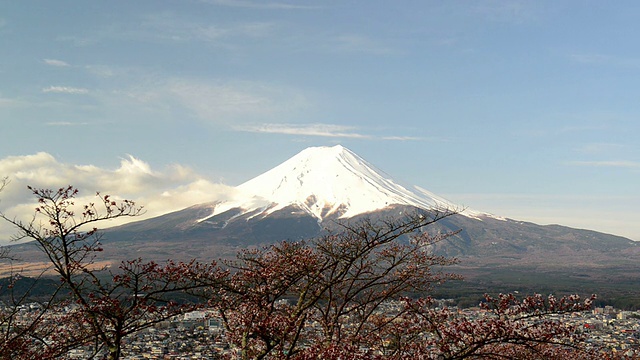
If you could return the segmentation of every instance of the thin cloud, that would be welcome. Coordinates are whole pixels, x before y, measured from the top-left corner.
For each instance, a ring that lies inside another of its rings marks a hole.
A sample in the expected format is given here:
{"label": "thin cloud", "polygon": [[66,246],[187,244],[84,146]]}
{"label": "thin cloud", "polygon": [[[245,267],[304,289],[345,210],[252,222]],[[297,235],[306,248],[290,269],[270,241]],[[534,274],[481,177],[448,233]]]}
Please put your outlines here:
{"label": "thin cloud", "polygon": [[391,54],[395,51],[390,47],[381,44],[375,40],[365,36],[352,34],[340,35],[334,39],[334,50],[349,52],[360,52],[381,55]]}
{"label": "thin cloud", "polygon": [[74,35],[70,36],[59,36],[54,39],[57,41],[70,43],[74,46],[79,47],[84,47],[95,44],[99,39],[95,37],[91,38],[86,36],[79,36]]}
{"label": "thin cloud", "polygon": [[490,21],[504,23],[523,24],[533,22],[540,17],[541,10],[539,6],[534,2],[519,0],[501,1],[503,0],[485,0],[483,1],[477,1],[473,3],[472,10],[475,14],[479,15]]}
{"label": "thin cloud", "polygon": [[59,126],[63,127],[68,126],[81,126],[88,125],[88,123],[84,122],[71,122],[63,121],[59,121],[57,122],[49,122],[45,124],[48,126]]}
{"label": "thin cloud", "polygon": [[153,76],[146,76],[144,72],[122,71],[114,69],[114,76],[120,78],[128,74],[127,85],[112,91],[91,92],[101,101],[119,110],[130,109],[129,112],[143,111],[148,114],[152,113],[159,117],[169,118],[167,114],[178,112],[184,117],[210,125],[221,126],[230,129],[237,125],[261,122],[275,122],[295,116],[313,107],[314,103],[308,99],[304,90],[265,82],[212,79],[197,79],[180,77],[172,78],[164,78]]}
{"label": "thin cloud", "polygon": [[[345,125],[317,123],[311,124],[295,124],[273,123],[265,123],[263,124],[255,124],[240,126],[235,126],[234,129],[238,131],[271,134],[279,134],[301,136],[310,136],[340,138],[373,139],[392,141],[422,141],[426,138],[411,136],[378,136],[359,132],[357,127]],[[434,139],[438,141],[443,139]]]}
{"label": "thin cloud", "polygon": [[170,12],[163,12],[144,16],[141,28],[134,31],[121,31],[120,37],[134,37],[139,40],[158,40],[180,42],[199,41],[208,43],[228,46],[231,41],[228,39],[240,39],[263,38],[272,34],[277,27],[276,23],[268,22],[254,22],[236,23],[232,25],[221,26],[220,24],[213,25],[209,23],[195,22],[190,19],[184,19]]}
{"label": "thin cloud", "polygon": [[89,73],[100,78],[111,78],[117,76],[117,75],[124,76],[123,73],[126,73],[126,71],[121,69],[116,68],[104,65],[88,65],[83,68]]}
{"label": "thin cloud", "polygon": [[21,102],[15,99],[6,98],[0,97],[0,108],[3,108],[16,106],[20,104]]}
{"label": "thin cloud", "polygon": [[406,136],[386,136],[381,138],[384,140],[397,141],[419,141],[424,140],[424,139],[420,137]]}
{"label": "thin cloud", "polygon": [[531,121],[513,133],[516,135],[530,137],[547,137],[573,135],[577,135],[583,133],[601,133],[613,129],[617,121],[626,119],[624,115],[608,112],[590,112],[586,113],[556,113],[545,115],[545,121],[549,121],[553,120],[554,126],[543,127],[530,124],[536,124],[540,121]]}
{"label": "thin cloud", "polygon": [[582,146],[576,149],[576,151],[585,154],[596,155],[614,153],[623,151],[629,146],[625,145],[616,143],[591,143]]}
{"label": "thin cloud", "polygon": [[609,124],[587,124],[583,125],[565,126],[558,129],[558,133],[576,133],[585,132],[600,131],[605,130],[609,128]]}
{"label": "thin cloud", "polygon": [[277,23],[266,21],[242,22],[228,22],[221,24],[202,21],[195,21],[191,18],[183,17],[169,11],[164,11],[141,16],[136,23],[118,22],[114,23],[107,27],[98,28],[80,36],[72,36],[56,37],[57,41],[69,42],[79,47],[91,45],[99,42],[112,40],[155,43],[160,42],[173,42],[177,43],[198,42],[229,48],[235,48],[248,39],[260,39],[274,35],[274,30],[278,27]]}
{"label": "thin cloud", "polygon": [[575,62],[582,64],[591,65],[607,65],[631,68],[635,68],[640,67],[640,59],[636,58],[631,58],[616,56],[600,54],[571,54],[570,59]]}
{"label": "thin cloud", "polygon": [[75,94],[86,94],[90,91],[89,90],[84,88],[80,88],[61,86],[50,86],[50,87],[42,89],[42,92],[47,93],[54,93]]}
{"label": "thin cloud", "polygon": [[236,119],[240,116],[280,116],[287,113],[301,110],[309,107],[309,102],[304,96],[294,89],[290,89],[257,82],[204,82],[185,79],[176,79],[169,82],[164,89],[164,94],[159,94],[161,98],[167,97],[179,102],[203,120],[227,124],[232,117]]}
{"label": "thin cloud", "polygon": [[258,9],[270,9],[293,10],[302,10],[317,9],[321,7],[316,6],[303,5],[286,3],[282,2],[262,2],[242,0],[205,0],[205,2],[217,5],[232,7],[236,7]]}
{"label": "thin cloud", "polygon": [[175,14],[168,12],[162,12],[145,16],[141,24],[141,28],[133,33],[121,34],[119,36],[135,37],[144,40],[155,40],[159,39],[180,42],[198,40],[210,42],[219,40],[228,34],[229,30],[216,25],[196,23],[179,19]]}
{"label": "thin cloud", "polygon": [[573,61],[586,64],[592,64],[603,63],[608,61],[612,58],[611,57],[599,54],[574,54],[570,55],[570,57]]}
{"label": "thin cloud", "polygon": [[240,131],[260,133],[280,134],[304,136],[333,137],[348,138],[369,138],[371,136],[355,132],[355,127],[331,124],[260,124],[258,125],[251,125],[236,127],[235,129]]}
{"label": "thin cloud", "polygon": [[45,64],[56,67],[69,67],[70,65],[70,64],[66,62],[61,60],[51,59],[45,59],[43,60]]}
{"label": "thin cloud", "polygon": [[577,161],[569,162],[569,164],[575,166],[598,167],[605,167],[628,168],[640,168],[640,162],[635,161],[619,160],[614,160],[610,161]]}

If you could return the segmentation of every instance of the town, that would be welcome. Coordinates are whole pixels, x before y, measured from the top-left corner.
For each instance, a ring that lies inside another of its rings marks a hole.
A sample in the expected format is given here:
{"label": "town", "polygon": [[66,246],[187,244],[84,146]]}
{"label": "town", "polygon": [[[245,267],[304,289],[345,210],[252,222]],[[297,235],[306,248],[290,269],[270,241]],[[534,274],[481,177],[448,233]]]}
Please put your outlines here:
{"label": "town", "polygon": [[[232,357],[239,352],[226,341],[224,327],[216,311],[204,309],[172,317],[171,319],[160,322],[125,339],[122,359],[127,360],[157,359],[168,360],[218,359],[226,355]],[[640,311],[622,311],[611,306],[595,307],[592,311],[566,313],[544,316],[546,320],[557,321],[570,326],[576,326],[578,332],[587,333],[590,347],[602,347],[612,352],[630,356],[640,354]],[[101,354],[95,353],[95,349],[87,346],[71,350],[65,358],[81,360],[99,358]],[[494,315],[478,307],[459,309],[453,306],[450,308],[469,318],[478,318]],[[397,312],[401,306],[399,302],[387,302],[380,307],[379,312],[390,313]],[[35,311],[42,305],[34,303],[21,306],[20,313],[26,320],[30,312]],[[453,300],[438,300],[438,306],[446,306],[453,304]],[[50,314],[54,318],[63,314]]]}

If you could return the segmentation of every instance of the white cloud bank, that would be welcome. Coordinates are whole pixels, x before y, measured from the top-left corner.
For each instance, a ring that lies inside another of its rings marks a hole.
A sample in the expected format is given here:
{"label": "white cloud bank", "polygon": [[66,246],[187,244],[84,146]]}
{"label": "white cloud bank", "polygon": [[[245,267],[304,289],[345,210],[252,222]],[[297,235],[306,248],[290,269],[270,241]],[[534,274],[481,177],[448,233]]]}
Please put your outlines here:
{"label": "white cloud bank", "polygon": [[[172,165],[161,171],[154,170],[148,163],[131,156],[122,159],[117,169],[106,169],[91,165],[74,165],[61,163],[48,153],[41,152],[33,155],[7,157],[0,160],[0,178],[8,177],[10,182],[0,194],[0,210],[8,216],[28,220],[33,213],[35,206],[34,198],[27,189],[27,186],[55,189],[72,185],[80,190],[76,204],[95,202],[97,191],[119,198],[133,200],[147,211],[142,217],[122,219],[100,225],[106,227],[118,225],[127,221],[135,221],[182,209],[195,204],[227,199],[235,195],[235,188],[209,181],[190,169],[180,165]],[[0,223],[0,244],[6,244],[14,230],[5,223]]]}

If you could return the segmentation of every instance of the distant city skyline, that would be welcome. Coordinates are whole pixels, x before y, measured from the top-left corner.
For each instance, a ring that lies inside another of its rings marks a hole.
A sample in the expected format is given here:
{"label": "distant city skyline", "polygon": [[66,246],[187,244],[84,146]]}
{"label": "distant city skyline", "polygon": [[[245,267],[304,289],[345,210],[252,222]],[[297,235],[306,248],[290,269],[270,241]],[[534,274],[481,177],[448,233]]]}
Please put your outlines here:
{"label": "distant city skyline", "polygon": [[[221,193],[268,170],[310,146],[342,144],[403,183],[420,186],[463,206],[515,219],[546,224],[553,223],[611,233],[640,241],[640,121],[640,88],[640,48],[635,46],[640,2],[508,1],[441,2],[188,0],[184,1],[40,2],[3,2],[0,6],[0,176],[11,180],[0,196],[0,211],[23,218],[34,209],[25,186],[56,187],[72,184],[78,186],[88,201],[97,190],[137,200],[152,216],[213,199]],[[0,224],[0,243],[12,231]]]}

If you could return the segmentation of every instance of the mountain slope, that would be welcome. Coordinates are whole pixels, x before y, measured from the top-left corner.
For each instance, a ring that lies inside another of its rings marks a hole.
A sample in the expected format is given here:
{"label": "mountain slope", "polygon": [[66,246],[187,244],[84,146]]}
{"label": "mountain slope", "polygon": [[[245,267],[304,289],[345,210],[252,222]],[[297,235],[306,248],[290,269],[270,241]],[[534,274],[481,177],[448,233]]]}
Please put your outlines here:
{"label": "mountain slope", "polygon": [[[233,200],[198,204],[176,212],[106,230],[103,242],[105,250],[100,258],[114,261],[139,257],[160,261],[168,259],[183,260],[194,258],[205,260],[234,257],[241,248],[263,246],[284,240],[296,241],[321,236],[326,229],[340,228],[335,224],[362,220],[395,219],[411,212],[461,208],[421,188],[404,186],[345,148],[334,146],[307,149],[269,171],[250,180],[234,189]],[[431,234],[462,231],[432,246],[435,253],[458,258],[461,264],[450,270],[464,275],[474,289],[481,292],[498,284],[520,289],[526,281],[534,291],[543,291],[539,283],[567,285],[560,290],[574,289],[579,280],[586,292],[598,292],[604,286],[617,289],[612,280],[625,282],[628,289],[635,289],[640,281],[640,244],[623,237],[555,225],[545,226],[498,217],[475,211],[465,210],[421,230]],[[31,254],[40,255],[34,245],[18,245],[18,252],[27,260]]]}
{"label": "mountain slope", "polygon": [[[321,236],[329,229],[340,229],[340,224],[359,221],[365,218],[372,220],[397,220],[409,213],[439,209],[461,209],[455,205],[425,190],[403,186],[350,151],[340,146],[307,149],[269,171],[239,186],[223,200],[200,204],[172,213],[106,230],[103,238],[104,252],[100,253],[100,261],[116,263],[122,260],[140,257],[149,260],[188,260],[194,258],[204,261],[235,257],[241,249],[264,246],[284,240],[296,241]],[[460,264],[448,269],[465,277],[464,283],[455,283],[451,294],[459,294],[460,286],[466,294],[474,294],[470,301],[476,304],[482,293],[500,291],[532,291],[598,293],[640,305],[637,285],[640,281],[640,244],[623,237],[556,225],[543,226],[494,216],[476,211],[464,210],[420,230],[434,235],[461,230],[457,234],[432,245],[431,252],[459,259]],[[22,258],[33,262],[44,261],[42,253],[32,244],[16,245],[16,251]]]}
{"label": "mountain slope", "polygon": [[[459,209],[460,207],[436,195],[417,187],[412,191],[344,147],[338,145],[333,147],[318,147],[308,148],[274,168],[238,186],[238,190],[246,195],[245,199],[217,204],[210,215],[199,220],[205,221],[233,209],[240,209],[236,216],[253,213],[253,216],[267,216],[288,207],[294,207],[316,218],[320,222],[326,218],[351,218],[355,216],[380,210],[392,205],[412,206],[424,210],[436,208],[441,209]],[[472,217],[483,215],[491,216],[469,210],[463,210],[461,214]]]}
{"label": "mountain slope", "polygon": [[[123,226],[110,231],[109,237],[133,245],[148,242],[161,243],[164,250],[171,247],[185,256],[212,256],[232,248],[271,243],[282,240],[299,240],[322,235],[322,230],[336,226],[335,222],[356,221],[360,218],[394,218],[410,212],[461,208],[456,205],[423,189],[404,186],[343,146],[308,148],[272,169],[238,186],[235,200],[201,204],[164,216]],[[481,267],[491,264],[496,267],[535,266],[569,267],[594,262],[632,266],[639,258],[639,248],[636,243],[628,239],[611,235],[559,226],[544,226],[501,218],[477,211],[463,210],[457,215],[446,218],[424,231],[447,232],[462,230],[458,234],[434,246],[435,252],[464,259],[465,265]]]}

